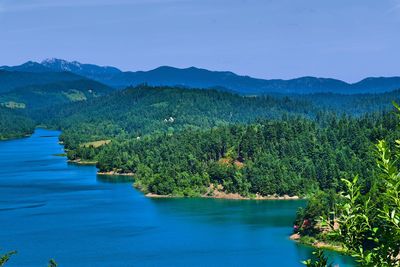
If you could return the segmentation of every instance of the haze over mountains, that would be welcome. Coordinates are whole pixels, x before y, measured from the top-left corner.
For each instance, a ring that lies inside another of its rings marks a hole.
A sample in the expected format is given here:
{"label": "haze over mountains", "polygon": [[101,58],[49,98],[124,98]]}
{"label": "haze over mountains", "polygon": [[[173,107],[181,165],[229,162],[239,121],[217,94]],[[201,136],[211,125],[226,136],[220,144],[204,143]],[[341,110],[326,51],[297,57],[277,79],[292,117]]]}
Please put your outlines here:
{"label": "haze over mountains", "polygon": [[[82,64],[76,61],[70,62],[60,59],[48,59],[39,63],[30,61],[18,66],[6,66],[0,67],[0,92],[4,92],[16,87],[22,81],[26,79],[31,81],[30,84],[35,83],[43,84],[47,80],[61,81],[64,77],[69,81],[81,78],[85,78],[95,80],[109,86],[119,89],[145,83],[149,85],[163,85],[193,88],[215,88],[245,94],[264,94],[268,93],[297,94],[303,94],[327,92],[343,94],[376,93],[387,92],[400,88],[400,77],[369,77],[356,83],[347,83],[340,80],[328,78],[304,77],[289,80],[275,79],[261,79],[238,75],[232,72],[224,71],[212,71],[193,67],[182,69],[167,66],[163,66],[149,71],[122,71],[115,67],[101,66],[90,64]],[[18,81],[14,81],[13,77],[19,76],[23,77]]]}

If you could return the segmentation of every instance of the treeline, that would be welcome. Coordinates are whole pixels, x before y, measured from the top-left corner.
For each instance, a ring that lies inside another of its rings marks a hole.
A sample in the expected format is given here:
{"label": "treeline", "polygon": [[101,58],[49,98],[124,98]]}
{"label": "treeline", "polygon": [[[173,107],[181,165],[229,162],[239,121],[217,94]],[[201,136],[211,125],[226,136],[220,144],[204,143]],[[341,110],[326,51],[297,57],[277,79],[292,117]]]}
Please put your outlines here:
{"label": "treeline", "polygon": [[327,116],[314,121],[300,117],[262,121],[248,125],[239,124],[215,127],[209,130],[185,129],[178,133],[163,133],[146,136],[142,138],[116,139],[108,145],[97,148],[90,146],[80,146],[68,152],[69,157],[98,161],[99,171],[135,172],[136,184],[145,191],[165,195],[186,195],[190,196],[204,194],[211,183],[221,185],[226,192],[238,193],[244,196],[261,195],[304,195],[320,190],[328,190],[341,191],[340,179],[352,177],[357,174],[365,178],[364,184],[372,187],[375,168],[372,146],[376,140],[384,138],[391,140],[398,138],[400,133],[397,129],[398,118],[391,113],[371,115],[358,118]]}

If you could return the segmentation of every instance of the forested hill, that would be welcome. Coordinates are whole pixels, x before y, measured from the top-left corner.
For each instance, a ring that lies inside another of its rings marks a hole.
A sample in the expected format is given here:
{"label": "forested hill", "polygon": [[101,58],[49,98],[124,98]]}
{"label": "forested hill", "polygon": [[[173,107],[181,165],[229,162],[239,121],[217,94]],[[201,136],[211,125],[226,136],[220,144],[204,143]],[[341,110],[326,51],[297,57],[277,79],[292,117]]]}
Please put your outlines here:
{"label": "forested hill", "polygon": [[[156,87],[141,86],[118,91],[105,96],[71,104],[52,107],[32,113],[36,121],[63,129],[66,147],[74,150],[79,144],[90,141],[115,138],[119,136],[140,137],[144,135],[160,132],[167,132],[172,133],[190,127],[205,129],[228,124],[254,122],[259,119],[281,119],[288,116],[299,116],[313,120],[327,113],[334,113],[340,115],[360,116],[369,112],[386,111],[392,108],[391,101],[400,99],[400,91],[379,95],[360,95],[361,102],[357,97],[341,95],[308,96],[301,97],[271,96],[249,97],[214,90],[188,89],[169,87]],[[325,101],[318,101],[325,96]]]}
{"label": "forested hill", "polygon": [[212,90],[192,90],[168,87],[153,87],[141,86],[116,92],[104,97],[54,108],[50,108],[43,112],[36,113],[36,119],[44,123],[59,126],[65,131],[63,136],[69,140],[65,145],[75,147],[77,142],[81,142],[99,139],[107,139],[122,135],[137,137],[156,132],[173,132],[188,127],[207,128],[230,123],[248,123],[260,118],[278,119],[285,115],[291,115],[314,116],[314,107],[306,102],[292,100],[288,98],[276,98],[268,96],[262,97],[245,97],[229,93]]}
{"label": "forested hill", "polygon": [[33,109],[39,109],[51,106],[58,106],[62,104],[71,102],[82,101],[106,95],[114,91],[111,88],[98,82],[86,79],[79,79],[81,80],[65,81],[61,81],[53,83],[34,85],[19,87],[8,92],[0,94],[0,105],[12,108]]}
{"label": "forested hill", "polygon": [[69,72],[89,78],[117,88],[124,88],[128,86],[134,86],[145,83],[155,86],[175,86],[191,88],[224,88],[224,90],[233,91],[244,94],[287,93],[295,93],[302,94],[324,92],[340,93],[345,94],[368,93],[378,93],[385,92],[400,88],[400,77],[370,77],[355,83],[347,83],[338,79],[311,77],[302,77],[288,80],[276,79],[262,79],[239,75],[229,71],[214,71],[193,67],[185,68],[181,69],[168,66],[164,66],[148,71],[122,71],[116,68],[107,66],[99,66],[92,64],[83,64],[75,61],[71,62],[59,59],[50,59],[40,63],[34,62],[30,62],[17,66],[6,66],[0,67],[0,69],[11,71],[38,72]]}
{"label": "forested hill", "polygon": [[134,138],[114,139],[110,144],[96,148],[90,145],[78,146],[76,150],[68,152],[70,157],[97,161],[101,171],[107,171],[135,173],[136,186],[147,192],[164,195],[187,196],[199,196],[213,193],[209,187],[211,183],[228,193],[237,193],[243,196],[292,195],[306,195],[319,190],[342,190],[340,178],[350,178],[357,174],[365,179],[361,182],[367,186],[372,186],[377,167],[374,163],[373,143],[382,138],[390,140],[400,137],[400,133],[397,128],[398,118],[391,114],[352,118],[345,117],[338,119],[333,116],[327,116],[316,122],[306,119],[294,118],[272,121],[268,120],[254,124],[222,126],[208,130],[188,129],[175,133],[156,134],[142,138]]}
{"label": "forested hill", "polygon": [[26,86],[35,85],[42,85],[52,83],[61,82],[82,80],[84,77],[68,72],[29,72],[11,71],[1,70],[0,68],[0,93],[5,93],[17,88]]}

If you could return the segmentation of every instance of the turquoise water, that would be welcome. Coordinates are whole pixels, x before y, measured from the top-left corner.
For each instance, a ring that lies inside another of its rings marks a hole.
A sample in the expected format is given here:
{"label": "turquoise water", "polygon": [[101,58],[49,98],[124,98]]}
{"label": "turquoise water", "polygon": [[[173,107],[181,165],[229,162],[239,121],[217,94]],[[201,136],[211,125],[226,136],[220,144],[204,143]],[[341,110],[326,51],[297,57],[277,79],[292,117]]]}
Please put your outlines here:
{"label": "turquoise water", "polygon": [[[80,166],[68,164],[66,158],[53,155],[64,151],[58,143],[59,132],[39,129],[32,136],[24,139],[0,142],[0,246],[2,252],[9,250],[18,250],[18,254],[11,259],[7,266],[46,266],[48,259],[55,258],[61,267],[74,266],[245,266],[301,266],[300,261],[310,257],[311,249],[288,240],[296,210],[300,206],[305,204],[301,201],[246,201],[203,199],[150,199],[145,197],[128,183],[113,183],[96,176],[96,168],[92,166]],[[341,266],[351,266],[349,259],[333,254],[332,259]]]}

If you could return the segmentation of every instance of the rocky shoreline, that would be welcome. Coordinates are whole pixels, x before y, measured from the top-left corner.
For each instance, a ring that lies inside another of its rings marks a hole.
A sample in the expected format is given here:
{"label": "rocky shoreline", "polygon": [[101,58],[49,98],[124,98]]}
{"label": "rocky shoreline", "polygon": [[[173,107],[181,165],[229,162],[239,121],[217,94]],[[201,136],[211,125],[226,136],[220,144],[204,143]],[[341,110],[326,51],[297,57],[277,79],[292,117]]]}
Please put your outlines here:
{"label": "rocky shoreline", "polygon": [[[292,196],[286,195],[280,196],[276,195],[262,196],[258,194],[257,194],[253,197],[246,197],[241,195],[237,193],[228,193],[224,192],[222,187],[221,186],[215,187],[211,184],[206,194],[204,194],[197,197],[202,198],[224,199],[235,200],[297,200],[302,199],[298,196]],[[169,195],[160,195],[152,193],[148,193],[144,196],[151,198],[184,198],[184,197]]]}
{"label": "rocky shoreline", "polygon": [[[297,196],[286,196],[288,195],[282,196],[261,196],[253,198],[249,197],[244,197],[237,194],[227,193],[221,193],[217,195],[201,195],[197,197],[202,198],[222,199],[237,200],[300,200],[301,198]],[[160,195],[152,193],[148,193],[144,196],[151,198],[187,198],[185,197],[169,195]]]}
{"label": "rocky shoreline", "polygon": [[80,159],[77,159],[73,160],[69,160],[66,162],[80,165],[96,165],[97,163],[97,161],[85,161]]}
{"label": "rocky shoreline", "polygon": [[[346,253],[346,251],[344,247],[336,244],[332,244],[324,241],[318,240],[316,239],[311,242],[309,241],[306,242],[305,240],[299,233],[294,233],[288,238],[290,239],[301,244],[306,245],[319,249],[325,249],[335,251],[341,253]],[[310,239],[305,239],[308,240]]]}
{"label": "rocky shoreline", "polygon": [[109,171],[107,172],[97,172],[97,175],[101,175],[116,176],[134,176],[134,173],[121,173],[113,171]]}

